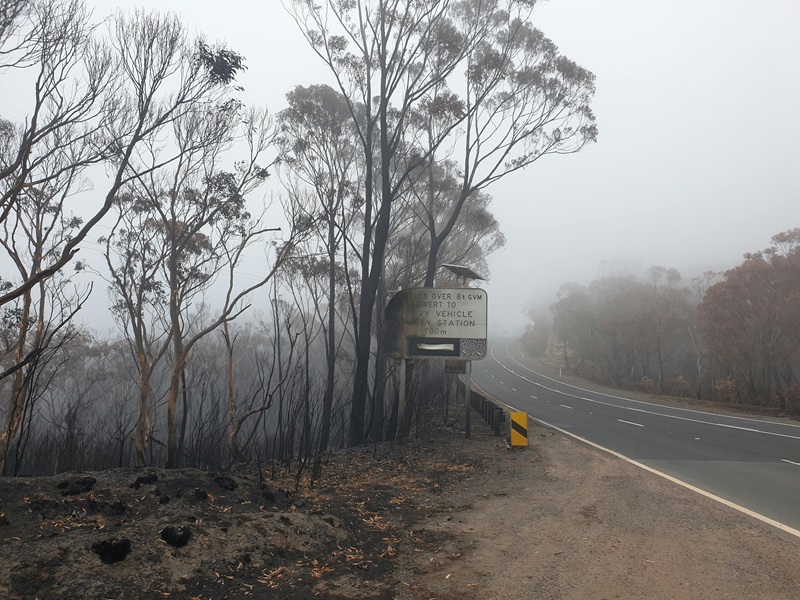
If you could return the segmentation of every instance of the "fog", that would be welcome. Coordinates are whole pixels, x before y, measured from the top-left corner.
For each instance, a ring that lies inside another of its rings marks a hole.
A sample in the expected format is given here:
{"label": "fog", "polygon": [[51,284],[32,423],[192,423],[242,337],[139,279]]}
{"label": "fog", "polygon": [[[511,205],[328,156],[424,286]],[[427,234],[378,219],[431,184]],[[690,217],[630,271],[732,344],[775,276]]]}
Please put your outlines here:
{"label": "fog", "polygon": [[[599,129],[599,141],[574,155],[546,156],[531,167],[489,188],[495,214],[508,244],[489,259],[490,280],[481,285],[489,293],[490,321],[495,333],[523,326],[525,305],[531,302],[549,303],[563,282],[586,283],[605,274],[639,273],[654,265],[678,268],[686,280],[708,270],[724,270],[737,265],[744,253],[765,248],[774,234],[800,225],[800,36],[800,5],[794,0],[769,0],[759,3],[729,0],[654,2],[575,0],[555,0],[542,4],[535,13],[536,25],[558,44],[564,54],[597,75],[597,92],[593,105]],[[203,33],[212,41],[223,41],[246,57],[248,69],[241,79],[245,102],[281,111],[285,93],[298,84],[331,83],[330,77],[301,36],[278,0],[256,3],[232,0],[209,9],[189,0],[121,1],[119,7],[141,6],[178,12],[189,30]],[[15,100],[3,93],[0,114],[7,113]],[[104,283],[95,286],[96,302],[105,303]],[[106,15],[110,7],[98,0],[95,14]]]}
{"label": "fog", "polygon": [[[538,26],[556,42],[564,53],[597,75],[597,92],[594,105],[600,132],[598,142],[577,155],[548,157],[514,180],[503,182],[493,190],[496,211],[509,243],[490,260],[492,278],[486,288],[491,294],[495,311],[513,315],[527,298],[546,301],[563,281],[587,282],[602,275],[625,273],[637,274],[653,265],[678,268],[686,280],[708,270],[725,270],[740,263],[743,254],[765,248],[774,234],[800,225],[800,72],[800,5],[790,1],[619,2],[566,0],[547,3],[538,11]],[[521,290],[507,300],[509,289]]]}

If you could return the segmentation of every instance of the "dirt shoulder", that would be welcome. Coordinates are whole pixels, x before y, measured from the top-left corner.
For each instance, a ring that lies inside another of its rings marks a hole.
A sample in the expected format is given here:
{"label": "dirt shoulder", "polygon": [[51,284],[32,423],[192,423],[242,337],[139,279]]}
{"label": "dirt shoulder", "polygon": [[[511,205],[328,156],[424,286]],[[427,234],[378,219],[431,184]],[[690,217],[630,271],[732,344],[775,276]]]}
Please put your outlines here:
{"label": "dirt shoulder", "polygon": [[398,598],[487,599],[576,599],[647,598],[657,599],[740,598],[787,599],[800,597],[800,541],[617,459],[535,426],[529,450],[512,452],[492,445],[480,478],[473,485],[447,498],[448,509],[418,525],[417,535],[447,539],[435,552],[421,552],[406,564]]}

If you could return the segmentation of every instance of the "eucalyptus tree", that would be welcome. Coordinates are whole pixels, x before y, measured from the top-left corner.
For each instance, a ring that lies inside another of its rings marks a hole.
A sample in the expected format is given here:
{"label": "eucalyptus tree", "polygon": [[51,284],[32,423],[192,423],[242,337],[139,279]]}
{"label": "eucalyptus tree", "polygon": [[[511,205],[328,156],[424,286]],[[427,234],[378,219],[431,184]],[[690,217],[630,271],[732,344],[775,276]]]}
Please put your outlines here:
{"label": "eucalyptus tree", "polygon": [[[293,247],[294,228],[288,235],[288,241],[276,249],[271,267],[254,283],[244,286],[236,280],[235,272],[241,263],[246,249],[263,240],[266,232],[276,229],[263,226],[263,213],[254,217],[249,213],[247,199],[268,176],[267,165],[262,163],[273,144],[274,133],[268,113],[261,111],[244,112],[236,101],[222,97],[217,102],[199,105],[174,122],[172,140],[178,153],[174,163],[165,164],[160,155],[160,146],[151,148],[152,162],[119,199],[119,226],[107,240],[107,244],[116,243],[116,252],[107,251],[113,291],[125,315],[125,325],[135,333],[130,339],[139,347],[135,331],[146,329],[142,317],[145,310],[157,313],[149,320],[160,328],[158,346],[151,355],[158,360],[168,352],[172,362],[167,403],[167,467],[178,467],[180,462],[177,431],[177,416],[182,374],[193,346],[201,339],[245,311],[247,297],[270,280]],[[205,322],[199,324],[192,311],[213,284],[225,276],[223,306]],[[236,162],[231,172],[221,168],[236,140],[249,150],[244,159]],[[149,400],[142,407],[142,437],[148,424],[146,413],[152,409]],[[145,220],[138,227],[123,224],[138,213]],[[130,244],[131,240],[141,241],[144,245]],[[146,277],[147,285],[137,283]],[[136,447],[139,460],[142,448]],[[150,293],[149,300],[141,296]]]}
{"label": "eucalyptus tree", "polygon": [[[0,127],[0,220],[6,220],[26,189],[48,187],[56,184],[74,193],[86,168],[109,157],[108,140],[104,131],[114,118],[111,99],[118,83],[119,72],[109,45],[97,41],[90,14],[81,0],[63,0],[47,1],[33,0],[29,2],[4,2],[0,18],[0,73],[33,81],[30,85],[20,84],[17,96],[25,107],[24,121],[19,123],[4,119]],[[0,296],[0,305],[12,300],[38,281],[47,278],[69,261],[70,253],[51,256],[44,268],[21,281],[17,281]],[[72,252],[77,243],[64,245]],[[79,235],[85,231],[85,226],[74,233]]]}
{"label": "eucalyptus tree", "polygon": [[[695,322],[695,307],[689,300],[690,289],[678,286],[681,279],[680,273],[675,269],[654,266],[648,270],[652,287],[652,308],[655,334],[656,384],[659,390],[664,392],[665,364],[688,341],[692,341],[691,327]],[[687,341],[687,331],[689,336]]]}
{"label": "eucalyptus tree", "polygon": [[[62,273],[39,282],[3,307],[4,318],[15,326],[7,329],[7,351],[1,358],[0,380],[9,377],[3,426],[0,436],[0,474],[16,474],[22,455],[21,438],[25,418],[30,423],[34,403],[42,392],[42,381],[46,381],[59,366],[65,344],[76,335],[78,328],[71,322],[90,294],[91,286],[81,288],[72,284]],[[17,281],[25,280],[38,271],[58,250],[80,225],[80,219],[67,217],[62,210],[70,185],[59,186],[59,178],[42,187],[22,189],[9,209],[7,217],[0,225],[0,245],[16,271]],[[51,372],[48,377],[40,377],[42,371]],[[7,461],[14,447],[10,468]]]}
{"label": "eucalyptus tree", "polygon": [[[317,85],[307,87],[299,86],[287,94],[288,106],[278,115],[281,131],[282,159],[288,168],[286,187],[294,199],[293,206],[309,224],[315,234],[304,247],[309,257],[296,262],[294,267],[309,286],[312,296],[327,299],[327,313],[323,322],[326,360],[325,385],[318,456],[328,449],[336,380],[337,330],[337,295],[343,282],[342,263],[346,263],[347,241],[359,212],[358,183],[358,143],[350,112],[351,107],[343,95],[329,86]],[[326,289],[322,295],[316,294],[316,285],[321,266],[317,254],[325,256]]]}
{"label": "eucalyptus tree", "polygon": [[[107,166],[101,201],[80,204],[84,220],[39,270],[0,293],[0,306],[9,302],[65,267],[73,258],[89,233],[111,210],[122,187],[159,165],[144,166],[150,150],[166,129],[189,110],[209,101],[219,90],[228,87],[241,64],[236,64],[237,56],[226,49],[209,46],[201,38],[191,41],[176,17],[137,10],[130,13],[117,13],[109,22],[109,32],[100,37],[82,0],[32,0],[16,16],[17,22],[10,28],[17,34],[1,39],[2,68],[30,71],[33,79],[29,109],[23,124],[12,126],[12,134],[2,133],[4,155],[0,161],[0,179],[3,185],[0,200],[0,219],[5,221],[23,189],[46,186],[58,179],[77,186],[85,169],[101,162]],[[176,157],[161,157],[167,163]]]}
{"label": "eucalyptus tree", "polygon": [[553,44],[527,23],[535,0],[411,0],[332,1],[292,0],[291,11],[312,48],[331,70],[339,90],[347,100],[363,160],[363,229],[360,233],[360,284],[356,344],[357,359],[352,400],[349,442],[354,445],[363,440],[374,309],[384,265],[393,212],[415,171],[434,168],[438,158],[460,150],[462,191],[451,215],[436,231],[431,226],[428,283],[432,279],[439,248],[450,234],[467,197],[507,174],[522,168],[546,153],[573,151],[594,138],[594,118],[587,103],[593,91],[593,76],[558,54]]}
{"label": "eucalyptus tree", "polygon": [[10,469],[6,461],[13,446],[18,459],[23,419],[31,417],[38,371],[59,353],[59,348],[76,332],[70,323],[88,295],[89,289],[72,288],[66,277],[57,275],[87,231],[87,224],[69,213],[75,196],[87,190],[84,170],[107,157],[102,129],[109,123],[108,87],[113,85],[115,72],[109,50],[92,40],[94,28],[82,2],[75,0],[48,2],[4,2],[0,14],[0,74],[33,79],[29,89],[21,85],[16,96],[28,104],[24,122],[19,123],[0,117],[0,247],[13,271],[0,278],[0,307],[7,318],[15,317],[14,351],[4,357],[0,379],[12,378],[4,403],[3,426],[0,436],[0,473],[14,472],[20,462],[15,459]]}
{"label": "eucalyptus tree", "polygon": [[[407,194],[403,195],[396,214],[398,226],[389,242],[386,266],[388,286],[394,289],[413,286],[433,286],[433,277],[441,263],[467,264],[480,273],[489,274],[486,259],[491,253],[505,245],[505,237],[500,230],[500,226],[490,209],[492,198],[486,191],[476,190],[463,197],[457,166],[452,163],[445,163],[418,171],[419,177],[412,177]],[[440,234],[445,226],[448,231],[447,237]],[[448,276],[440,273],[438,277],[440,281]]]}
{"label": "eucalyptus tree", "polygon": [[777,234],[772,239],[772,245],[763,251],[746,254],[743,263],[725,272],[718,281],[708,288],[698,309],[698,326],[706,346],[718,365],[718,371],[730,381],[738,398],[754,404],[769,404],[775,402],[782,408],[799,409],[798,396],[799,385],[797,374],[800,369],[800,318],[800,227]]}
{"label": "eucalyptus tree", "polygon": [[29,5],[29,0],[5,0],[0,6],[0,44],[5,44],[16,32],[20,25],[20,18]]}
{"label": "eucalyptus tree", "polygon": [[[290,8],[302,32],[314,50],[330,69],[347,103],[363,160],[363,218],[360,245],[360,288],[356,329],[356,364],[348,440],[353,445],[363,441],[374,306],[382,272],[394,201],[410,173],[424,162],[424,156],[409,155],[400,163],[398,153],[407,147],[406,128],[414,106],[435,88],[442,86],[478,40],[487,34],[480,19],[483,15],[466,15],[471,24],[467,35],[459,34],[449,15],[457,4],[448,0],[349,2],[316,3],[312,0],[291,0]],[[401,170],[392,167],[405,163]]]}
{"label": "eucalyptus tree", "polygon": [[[160,154],[160,164],[149,160],[167,130],[190,111],[212,104],[222,89],[229,88],[233,75],[241,66],[238,56],[223,48],[211,47],[201,39],[190,40],[177,18],[138,11],[116,14],[108,23],[108,32],[101,36],[82,0],[34,0],[24,3],[4,3],[0,19],[0,70],[23,70],[22,79],[31,79],[30,87],[20,86],[19,96],[27,105],[25,119],[19,124],[7,119],[0,121],[0,220],[12,232],[17,214],[35,191],[48,198],[55,223],[70,222],[69,235],[50,235],[50,248],[33,267],[4,282],[0,294],[0,307],[7,307],[60,273],[74,257],[89,233],[113,209],[122,189],[176,158]],[[103,190],[99,195],[83,186],[85,169],[104,163],[107,177],[95,185]],[[5,447],[18,433],[14,418],[0,434]],[[80,219],[70,220],[70,208],[80,199]],[[19,406],[12,401],[6,414],[19,412]],[[28,352],[22,361],[30,361],[39,354]],[[25,365],[21,363],[10,367],[17,370]]]}
{"label": "eucalyptus tree", "polygon": [[[469,198],[502,178],[527,167],[545,155],[577,152],[596,139],[597,131],[590,103],[595,90],[594,75],[559,53],[557,46],[529,22],[534,2],[480,2],[466,2],[465,10],[486,10],[490,16],[492,35],[482,37],[465,57],[465,75],[460,84],[462,92],[456,93],[444,85],[429,90],[417,107],[410,122],[412,139],[420,146],[418,153],[428,158],[413,188],[419,200],[423,221],[429,232],[429,248],[425,284],[432,287],[439,263],[439,251],[456,227],[464,207]],[[454,198],[445,205],[436,197],[442,194],[454,194],[454,190],[441,185],[440,169],[457,182]]]}

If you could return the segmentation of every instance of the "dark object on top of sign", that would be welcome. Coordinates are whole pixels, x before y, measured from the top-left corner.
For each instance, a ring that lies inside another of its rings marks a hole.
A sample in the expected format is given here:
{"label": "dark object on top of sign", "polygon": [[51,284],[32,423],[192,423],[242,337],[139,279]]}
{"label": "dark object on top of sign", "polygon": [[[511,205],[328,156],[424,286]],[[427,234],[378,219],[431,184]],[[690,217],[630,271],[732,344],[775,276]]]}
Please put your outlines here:
{"label": "dark object on top of sign", "polygon": [[463,279],[465,283],[467,279],[484,280],[484,278],[476,272],[470,268],[465,266],[452,264],[442,264],[441,266],[446,268],[455,274],[458,277],[456,278]]}

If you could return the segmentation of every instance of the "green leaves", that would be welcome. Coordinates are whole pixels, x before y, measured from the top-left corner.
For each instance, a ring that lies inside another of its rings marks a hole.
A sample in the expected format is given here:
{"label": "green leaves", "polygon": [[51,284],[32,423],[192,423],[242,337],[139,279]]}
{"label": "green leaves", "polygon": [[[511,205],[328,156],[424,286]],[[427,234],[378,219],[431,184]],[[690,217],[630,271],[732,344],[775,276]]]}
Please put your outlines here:
{"label": "green leaves", "polygon": [[224,85],[228,85],[234,81],[238,73],[246,69],[243,56],[233,51],[223,47],[219,48],[210,47],[204,41],[198,41],[197,48],[197,60],[202,67],[207,71],[208,75],[212,82]]}

